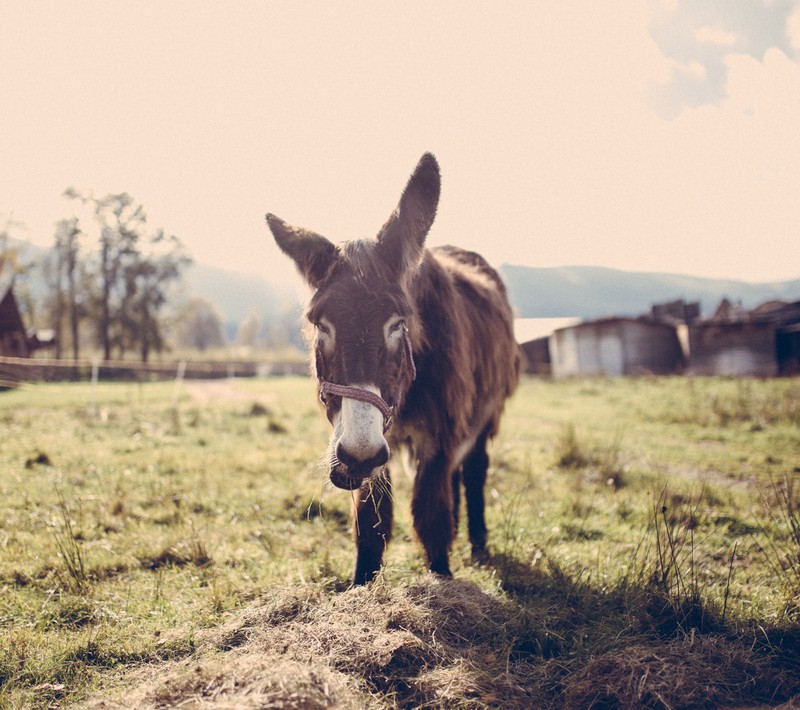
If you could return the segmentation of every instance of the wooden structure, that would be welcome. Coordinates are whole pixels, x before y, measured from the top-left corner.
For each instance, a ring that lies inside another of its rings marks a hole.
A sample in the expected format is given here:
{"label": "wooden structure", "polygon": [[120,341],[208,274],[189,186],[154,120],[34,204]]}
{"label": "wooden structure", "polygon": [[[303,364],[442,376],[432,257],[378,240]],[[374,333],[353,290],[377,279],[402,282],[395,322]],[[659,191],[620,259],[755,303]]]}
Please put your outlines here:
{"label": "wooden structure", "polygon": [[17,357],[28,357],[31,351],[27,335],[12,288],[13,280],[8,279],[0,283],[0,356]]}
{"label": "wooden structure", "polygon": [[778,367],[776,355],[776,334],[774,324],[749,321],[727,322],[708,321],[691,325],[688,330],[690,355],[688,373],[694,375],[763,376],[774,376],[778,374]]}
{"label": "wooden structure", "polygon": [[688,330],[690,358],[688,373],[700,375],[722,375],[763,377],[800,374],[800,302],[788,303],[780,301],[769,301],[748,312],[730,306],[729,302],[723,301],[711,320],[690,324]]}
{"label": "wooden structure", "polygon": [[514,328],[515,338],[523,351],[524,357],[523,369],[527,374],[542,375],[548,375],[552,374],[551,358],[549,340],[553,332],[558,329],[580,323],[580,318],[567,318],[547,317],[545,318],[519,318],[514,320]]}
{"label": "wooden structure", "polygon": [[674,326],[645,319],[636,319],[619,317],[585,322],[555,331],[550,339],[550,349],[553,377],[563,377],[585,375],[598,375],[617,376],[637,374],[669,374],[679,371],[684,363],[684,355]]}

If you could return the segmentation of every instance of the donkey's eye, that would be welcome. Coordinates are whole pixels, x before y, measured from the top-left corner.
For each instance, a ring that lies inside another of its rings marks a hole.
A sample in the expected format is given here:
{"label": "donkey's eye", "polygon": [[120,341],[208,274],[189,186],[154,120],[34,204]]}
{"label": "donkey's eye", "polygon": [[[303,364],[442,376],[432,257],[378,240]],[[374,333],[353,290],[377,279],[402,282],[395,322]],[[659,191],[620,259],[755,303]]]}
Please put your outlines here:
{"label": "donkey's eye", "polygon": [[318,332],[324,335],[329,335],[330,333],[330,328],[327,326],[321,323],[315,323],[314,325]]}
{"label": "donkey's eye", "polygon": [[405,329],[406,325],[406,320],[399,320],[390,326],[390,333],[395,333],[399,332],[404,329]]}

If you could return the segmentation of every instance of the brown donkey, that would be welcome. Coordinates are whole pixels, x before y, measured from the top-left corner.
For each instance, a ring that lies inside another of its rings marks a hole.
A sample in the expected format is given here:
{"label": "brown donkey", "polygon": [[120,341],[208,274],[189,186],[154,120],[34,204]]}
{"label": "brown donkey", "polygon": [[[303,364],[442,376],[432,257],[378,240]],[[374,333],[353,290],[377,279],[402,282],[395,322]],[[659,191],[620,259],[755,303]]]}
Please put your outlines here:
{"label": "brown donkey", "polygon": [[269,213],[266,220],[280,248],[292,258],[314,291],[306,315],[314,330],[309,335],[319,395],[333,429],[328,452],[331,482],[339,488],[355,491],[354,534],[357,550],[354,584],[370,582],[380,568],[385,547],[391,537],[393,501],[388,463],[391,452],[405,446],[416,467],[412,504],[414,527],[432,571],[450,577],[449,552],[457,527],[461,481],[465,490],[469,534],[474,557],[484,557],[487,533],[484,516],[484,487],[488,464],[487,441],[496,434],[504,403],[519,381],[520,355],[513,336],[512,315],[505,289],[498,275],[479,255],[453,247],[426,249],[424,243],[435,216],[440,192],[439,166],[431,153],[422,156],[395,210],[374,240],[351,241],[338,246],[317,234],[290,226]]}

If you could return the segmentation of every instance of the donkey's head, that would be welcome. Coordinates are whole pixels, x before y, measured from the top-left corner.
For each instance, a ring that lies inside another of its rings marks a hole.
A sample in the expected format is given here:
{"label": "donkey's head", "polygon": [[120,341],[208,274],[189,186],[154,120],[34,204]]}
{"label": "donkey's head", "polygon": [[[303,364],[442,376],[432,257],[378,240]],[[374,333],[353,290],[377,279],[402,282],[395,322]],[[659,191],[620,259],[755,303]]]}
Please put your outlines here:
{"label": "donkey's head", "polygon": [[414,304],[408,288],[422,258],[425,238],[435,216],[441,184],[437,162],[431,154],[424,154],[411,177],[397,207],[374,240],[351,241],[338,246],[323,237],[303,229],[292,227],[269,213],[266,220],[280,248],[294,260],[304,278],[316,290],[305,315],[314,330],[309,339],[313,350],[319,395],[333,429],[329,447],[330,479],[339,488],[354,489],[387,462],[390,454],[385,434],[415,375],[409,332],[416,332]]}

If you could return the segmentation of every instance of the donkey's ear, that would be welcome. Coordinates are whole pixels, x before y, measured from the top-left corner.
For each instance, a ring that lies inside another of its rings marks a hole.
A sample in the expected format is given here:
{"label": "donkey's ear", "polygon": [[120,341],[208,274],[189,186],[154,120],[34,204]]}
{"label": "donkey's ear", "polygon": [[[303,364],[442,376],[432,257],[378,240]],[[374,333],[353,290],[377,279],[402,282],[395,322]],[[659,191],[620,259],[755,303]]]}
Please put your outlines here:
{"label": "donkey's ear", "polygon": [[326,278],[336,259],[338,251],[336,246],[324,237],[307,230],[291,226],[272,214],[266,214],[266,221],[280,249],[295,262],[301,274],[313,288],[318,288]]}
{"label": "donkey's ear", "polygon": [[410,178],[397,207],[379,233],[377,238],[380,253],[389,264],[403,273],[415,268],[421,260],[425,239],[435,217],[440,193],[440,176],[438,163],[432,154],[428,153],[423,155]]}

